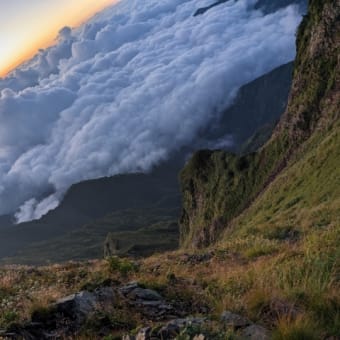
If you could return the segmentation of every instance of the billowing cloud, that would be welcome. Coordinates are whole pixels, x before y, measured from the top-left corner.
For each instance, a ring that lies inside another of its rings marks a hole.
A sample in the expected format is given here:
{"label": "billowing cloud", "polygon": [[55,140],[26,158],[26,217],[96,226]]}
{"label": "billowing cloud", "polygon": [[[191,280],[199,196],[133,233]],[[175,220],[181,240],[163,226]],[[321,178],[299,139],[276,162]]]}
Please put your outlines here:
{"label": "billowing cloud", "polygon": [[180,147],[192,142],[199,131],[216,119],[220,108],[230,103],[239,87],[276,67],[293,59],[295,54],[295,32],[300,19],[297,7],[291,6],[265,16],[260,10],[254,10],[255,0],[230,1],[211,9],[202,16],[192,17],[195,10],[211,2],[192,0],[122,0],[119,4],[104,11],[79,28],[72,30],[65,28],[61,30],[55,46],[41,51],[31,60],[0,81],[0,214],[15,212],[19,222],[39,217],[57,204],[70,185],[83,180],[127,172],[146,171]]}

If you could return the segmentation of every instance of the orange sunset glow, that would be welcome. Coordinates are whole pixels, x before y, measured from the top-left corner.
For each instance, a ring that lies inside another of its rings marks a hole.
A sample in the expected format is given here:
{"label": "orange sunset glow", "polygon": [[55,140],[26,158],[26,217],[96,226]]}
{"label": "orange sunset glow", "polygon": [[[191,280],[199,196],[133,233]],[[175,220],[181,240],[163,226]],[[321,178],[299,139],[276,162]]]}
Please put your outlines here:
{"label": "orange sunset glow", "polygon": [[34,55],[39,48],[44,48],[52,44],[58,32],[62,27],[67,26],[73,27],[78,25],[101,9],[118,1],[116,0],[35,0],[25,2],[18,0],[12,0],[10,3],[0,0],[0,76],[3,77],[10,71],[17,66]]}

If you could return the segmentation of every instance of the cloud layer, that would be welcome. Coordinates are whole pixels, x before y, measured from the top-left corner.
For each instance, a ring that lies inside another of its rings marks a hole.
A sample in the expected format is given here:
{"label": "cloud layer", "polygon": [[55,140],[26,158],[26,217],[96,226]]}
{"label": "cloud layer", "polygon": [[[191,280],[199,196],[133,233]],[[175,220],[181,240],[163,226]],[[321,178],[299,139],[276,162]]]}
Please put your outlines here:
{"label": "cloud layer", "polygon": [[0,81],[0,214],[15,212],[19,222],[37,218],[56,206],[69,186],[79,181],[126,172],[146,171],[180,147],[192,142],[199,131],[216,119],[220,108],[230,103],[239,87],[276,67],[293,59],[295,54],[295,32],[300,19],[298,8],[291,6],[268,15],[253,9],[256,0],[230,1],[209,11],[204,16],[192,17],[195,11],[211,1],[183,0],[122,0],[119,4],[104,11],[79,28],[73,30],[66,28],[62,29],[54,46],[40,52],[31,60]]}

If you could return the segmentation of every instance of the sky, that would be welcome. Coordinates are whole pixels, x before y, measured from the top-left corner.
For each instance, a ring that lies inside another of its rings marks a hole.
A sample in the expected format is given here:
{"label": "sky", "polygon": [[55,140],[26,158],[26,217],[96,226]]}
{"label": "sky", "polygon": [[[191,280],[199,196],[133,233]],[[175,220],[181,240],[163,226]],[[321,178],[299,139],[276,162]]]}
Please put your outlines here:
{"label": "sky", "polygon": [[0,76],[4,76],[7,72],[25,60],[32,56],[39,48],[43,48],[52,43],[60,28],[64,26],[73,26],[78,25],[94,13],[115,2],[115,0],[13,0],[0,0]]}
{"label": "sky", "polygon": [[[60,30],[54,44],[38,53],[31,59],[0,79],[0,215],[15,214],[18,223],[39,218],[58,205],[71,185],[85,180],[138,171],[146,172],[182,148],[193,143],[202,130],[218,122],[219,114],[231,104],[240,87],[281,65],[295,59],[295,33],[303,14],[295,4],[268,14],[255,8],[256,0],[229,1],[199,16],[192,15],[202,6],[210,4],[211,0],[121,0],[114,6],[110,6],[75,29],[67,28]],[[30,31],[30,24],[26,22],[25,30]],[[43,0],[48,8],[52,1]],[[50,25],[41,19],[47,29]],[[13,36],[10,28],[7,36]],[[29,0],[31,5],[38,1]]]}

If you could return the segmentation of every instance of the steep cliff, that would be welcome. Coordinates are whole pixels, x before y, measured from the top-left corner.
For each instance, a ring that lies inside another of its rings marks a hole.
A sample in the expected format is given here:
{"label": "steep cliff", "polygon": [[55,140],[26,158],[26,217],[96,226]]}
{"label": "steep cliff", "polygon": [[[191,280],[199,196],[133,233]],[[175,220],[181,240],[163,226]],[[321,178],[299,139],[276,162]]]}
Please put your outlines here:
{"label": "steep cliff", "polygon": [[[339,32],[340,3],[336,0],[310,0],[309,10],[300,27],[297,36],[297,57],[295,63],[293,83],[287,108],[268,143],[259,152],[243,156],[239,156],[220,151],[202,151],[195,154],[181,173],[183,200],[183,208],[181,220],[181,242],[184,247],[204,247],[217,240],[222,230],[226,229],[232,220],[242,212],[262,194],[279,174],[290,169],[307,150],[313,151],[323,140],[339,129],[340,85],[339,78],[339,49],[340,45]],[[334,148],[340,147],[335,143]],[[330,181],[327,185],[334,185]]]}

